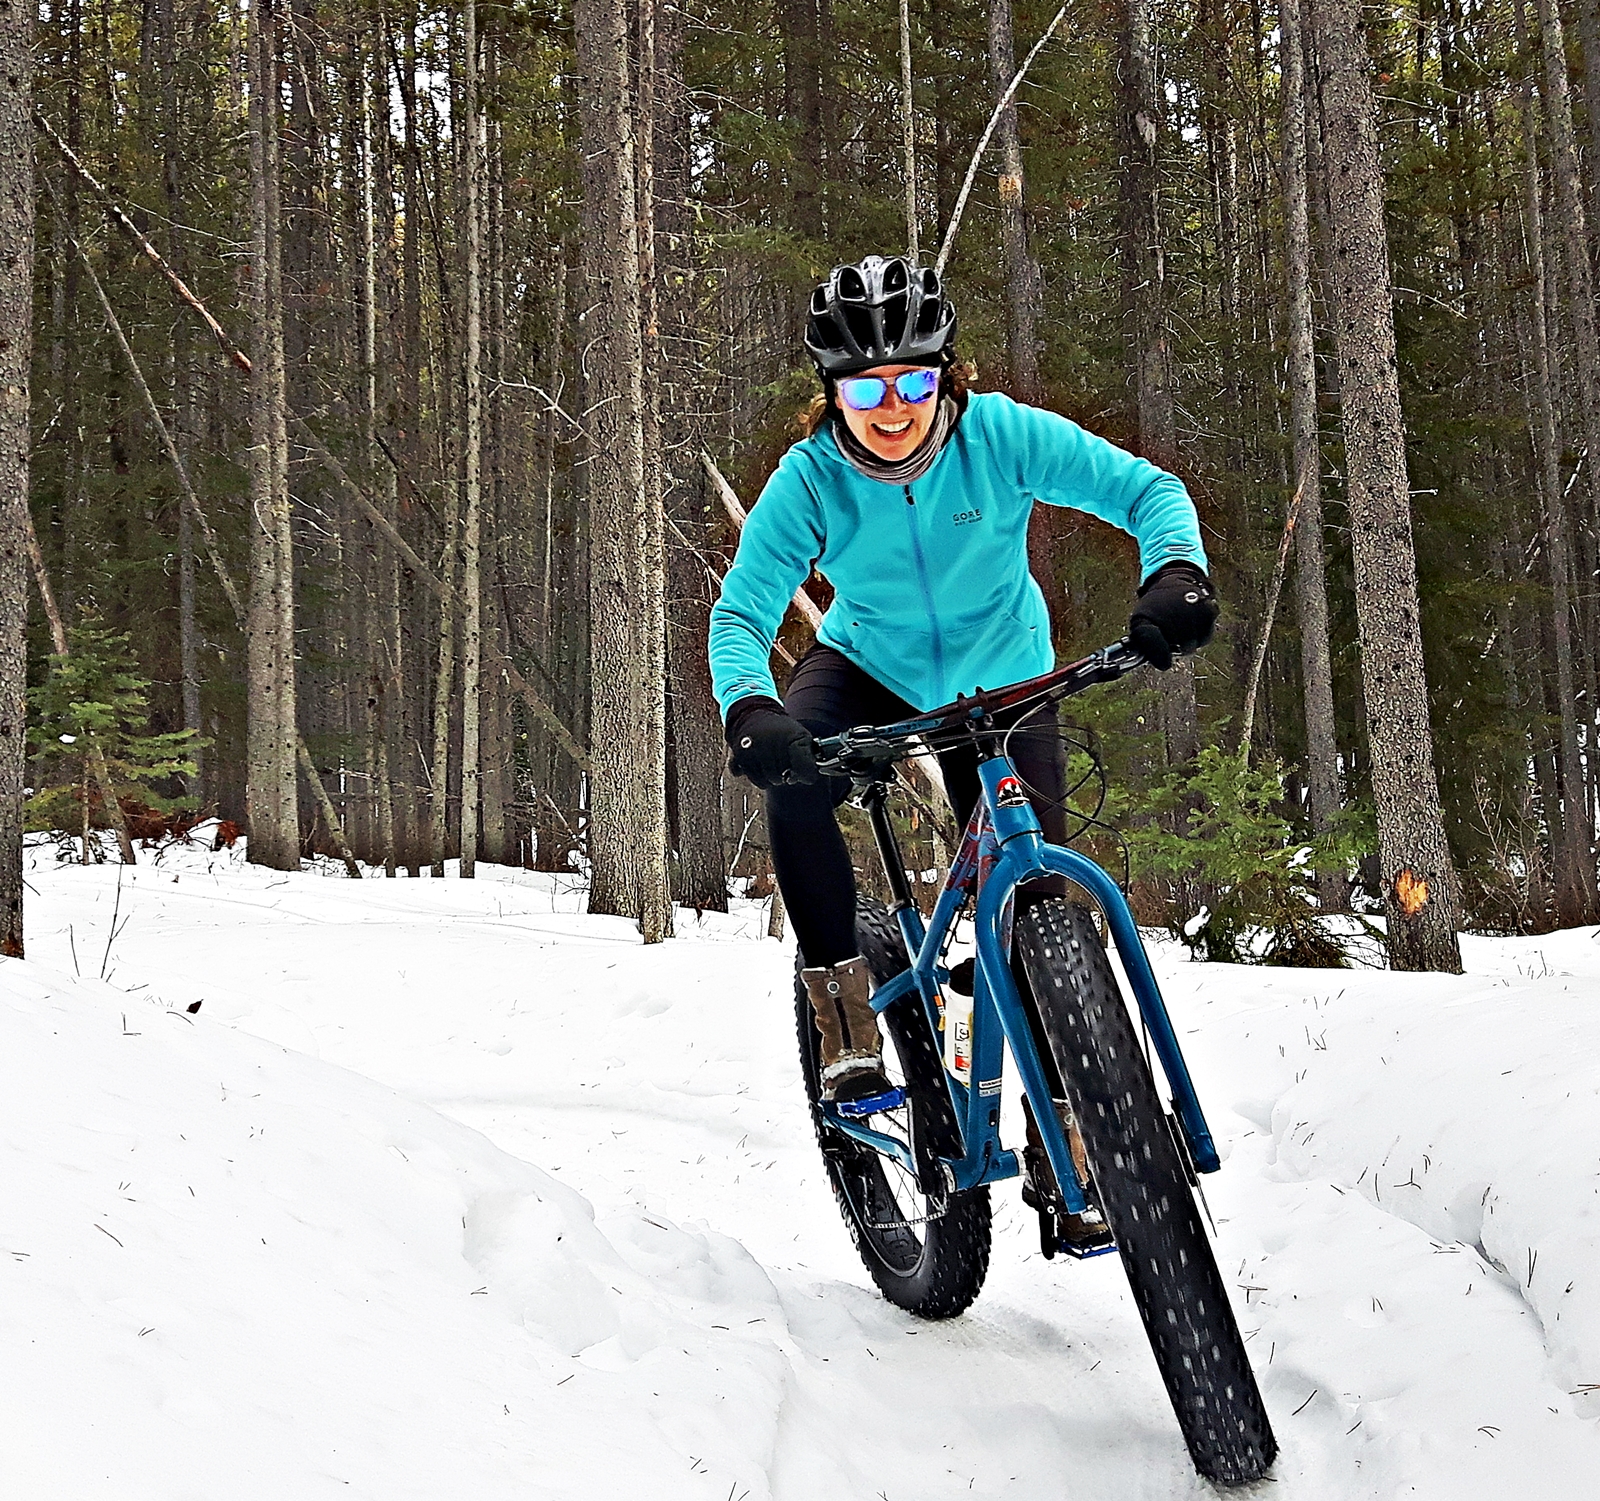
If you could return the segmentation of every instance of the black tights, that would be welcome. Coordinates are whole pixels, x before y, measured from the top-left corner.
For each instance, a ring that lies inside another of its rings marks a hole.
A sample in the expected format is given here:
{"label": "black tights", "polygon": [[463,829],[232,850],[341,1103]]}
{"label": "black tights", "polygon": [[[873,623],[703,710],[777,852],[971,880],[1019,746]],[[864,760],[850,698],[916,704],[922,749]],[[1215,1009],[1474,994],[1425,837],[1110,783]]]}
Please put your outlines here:
{"label": "black tights", "polygon": [[[765,797],[774,870],[807,966],[833,965],[858,953],[854,930],[855,878],[835,811],[850,792],[848,779],[826,778],[814,785],[774,788]],[[911,717],[919,712],[834,649],[818,645],[797,664],[783,697],[786,711],[820,739],[863,724],[886,724]],[[1058,802],[1064,790],[1063,758],[1053,710],[1029,715],[1027,725],[1011,737],[1009,752],[1025,784],[1043,794],[1033,801],[1047,839],[1059,843],[1065,839],[1065,816]],[[964,828],[981,795],[977,753],[970,745],[939,753],[939,762],[959,827]]]}

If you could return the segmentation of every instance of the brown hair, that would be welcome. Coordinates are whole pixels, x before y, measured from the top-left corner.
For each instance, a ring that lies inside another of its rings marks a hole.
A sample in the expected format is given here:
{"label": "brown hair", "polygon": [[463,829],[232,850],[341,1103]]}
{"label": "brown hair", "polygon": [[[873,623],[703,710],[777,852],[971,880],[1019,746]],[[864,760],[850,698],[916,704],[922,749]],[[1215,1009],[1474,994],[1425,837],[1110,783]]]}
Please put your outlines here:
{"label": "brown hair", "polygon": [[[822,390],[816,393],[806,407],[796,414],[796,425],[801,437],[806,438],[816,435],[829,418],[832,408],[832,381],[827,381]],[[972,384],[977,379],[977,368],[971,361],[956,360],[944,368],[941,393],[951,396],[957,403],[959,409],[964,411],[967,396]]]}

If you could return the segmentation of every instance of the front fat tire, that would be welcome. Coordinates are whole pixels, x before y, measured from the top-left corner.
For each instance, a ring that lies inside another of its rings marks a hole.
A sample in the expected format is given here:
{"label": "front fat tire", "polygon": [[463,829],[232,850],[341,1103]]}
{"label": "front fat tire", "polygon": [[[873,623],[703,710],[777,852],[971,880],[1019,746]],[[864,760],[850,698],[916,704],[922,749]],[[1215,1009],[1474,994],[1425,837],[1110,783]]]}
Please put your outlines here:
{"label": "front fat tire", "polygon": [[[991,1212],[987,1187],[929,1200],[900,1176],[901,1199],[911,1198],[913,1213],[898,1208],[890,1177],[901,1173],[898,1166],[826,1124],[820,1106],[820,1044],[807,991],[796,973],[796,1021],[805,1088],[831,1188],[864,1265],[882,1294],[893,1304],[922,1318],[941,1319],[960,1315],[979,1294],[987,1272],[991,1240]],[[941,1059],[918,997],[913,992],[883,1013],[889,1041],[903,1072],[913,1130],[924,1147],[943,1156],[959,1155],[960,1136],[944,1079]],[[883,904],[861,897],[856,915],[859,951],[867,960],[876,988],[906,969],[905,949],[896,923]],[[916,1226],[884,1228],[887,1221],[929,1216]]]}
{"label": "front fat tire", "polygon": [[1223,1486],[1246,1483],[1265,1476],[1277,1453],[1276,1441],[1151,1074],[1089,911],[1056,897],[1032,906],[1016,920],[1015,942],[1052,1054],[1083,1136],[1092,1176],[1123,1261],[1158,1367],[1195,1466],[1203,1476]]}

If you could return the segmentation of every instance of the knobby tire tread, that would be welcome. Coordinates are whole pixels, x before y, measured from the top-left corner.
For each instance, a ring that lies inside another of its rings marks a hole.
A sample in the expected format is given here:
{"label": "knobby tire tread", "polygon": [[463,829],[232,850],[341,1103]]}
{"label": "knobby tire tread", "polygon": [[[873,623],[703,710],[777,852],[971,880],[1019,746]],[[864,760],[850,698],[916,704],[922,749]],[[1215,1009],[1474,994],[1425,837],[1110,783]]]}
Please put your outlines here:
{"label": "knobby tire tread", "polygon": [[[820,1043],[806,989],[796,973],[797,1031],[808,1102],[832,1191],[866,1269],[883,1295],[897,1306],[922,1318],[943,1319],[960,1315],[979,1294],[987,1272],[991,1241],[991,1210],[987,1186],[948,1196],[939,1215],[911,1229],[884,1229],[882,1222],[901,1217],[879,1154],[828,1126],[820,1109]],[[944,1080],[942,1058],[918,996],[913,992],[890,1006],[882,1016],[903,1069],[918,1152],[960,1156],[960,1133]],[[856,920],[859,951],[868,963],[876,988],[906,969],[905,949],[896,921],[881,903],[861,897]]]}
{"label": "knobby tire tread", "polygon": [[1091,1172],[1134,1294],[1157,1364],[1194,1464],[1204,1477],[1225,1486],[1261,1479],[1276,1456],[1277,1444],[1146,1058],[1089,912],[1058,897],[1032,906],[1016,920],[1016,952],[1033,994],[1043,1028],[1084,1139]]}

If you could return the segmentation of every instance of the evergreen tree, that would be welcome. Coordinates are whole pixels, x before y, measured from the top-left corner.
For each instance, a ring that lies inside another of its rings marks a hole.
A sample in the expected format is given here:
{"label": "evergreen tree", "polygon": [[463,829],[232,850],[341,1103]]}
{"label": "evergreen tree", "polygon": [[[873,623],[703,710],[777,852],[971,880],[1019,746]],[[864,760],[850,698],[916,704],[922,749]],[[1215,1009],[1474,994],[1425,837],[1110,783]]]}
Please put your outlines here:
{"label": "evergreen tree", "polygon": [[198,799],[183,790],[195,771],[199,742],[196,730],[152,731],[149,724],[148,679],[139,674],[126,633],[116,635],[94,620],[86,620],[68,629],[68,653],[51,655],[47,678],[29,693],[31,716],[29,737],[36,783],[26,803],[27,828],[35,830],[80,832],[84,864],[92,859],[90,829],[108,824],[107,809],[94,807],[100,795],[90,760],[96,750],[103,757],[110,787],[119,801],[167,814],[195,808]]}

